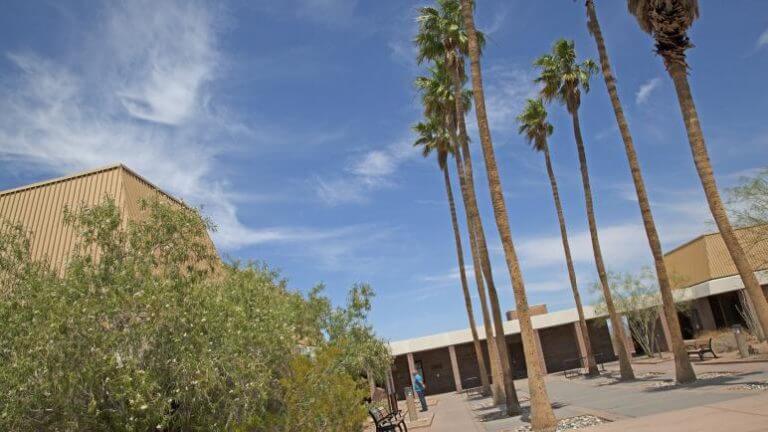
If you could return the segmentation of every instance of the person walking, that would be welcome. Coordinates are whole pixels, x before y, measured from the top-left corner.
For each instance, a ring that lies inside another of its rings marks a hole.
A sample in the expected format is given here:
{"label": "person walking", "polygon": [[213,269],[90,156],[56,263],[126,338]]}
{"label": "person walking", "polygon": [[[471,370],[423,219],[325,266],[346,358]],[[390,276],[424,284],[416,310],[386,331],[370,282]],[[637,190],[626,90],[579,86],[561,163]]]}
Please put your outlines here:
{"label": "person walking", "polygon": [[425,396],[425,392],[426,386],[422,377],[418,372],[414,372],[413,376],[414,390],[418,396],[421,404],[421,411],[424,412],[428,410],[428,408]]}

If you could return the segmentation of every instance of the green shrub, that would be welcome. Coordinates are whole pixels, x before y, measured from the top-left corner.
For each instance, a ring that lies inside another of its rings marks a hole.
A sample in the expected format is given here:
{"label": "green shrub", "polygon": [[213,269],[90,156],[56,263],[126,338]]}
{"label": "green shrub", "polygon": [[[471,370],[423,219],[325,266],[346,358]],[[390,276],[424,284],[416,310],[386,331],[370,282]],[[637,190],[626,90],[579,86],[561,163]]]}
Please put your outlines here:
{"label": "green shrub", "polygon": [[[205,234],[210,224],[194,212],[156,201],[142,203],[147,216],[138,222],[124,223],[116,206],[109,200],[99,206],[68,211],[66,218],[79,234],[80,242],[63,276],[50,271],[3,271],[5,279],[12,280],[0,299],[0,431],[190,431],[207,430],[302,431],[317,430],[356,431],[363,420],[361,373],[366,370],[383,371],[390,362],[386,348],[365,322],[373,293],[366,284],[352,287],[349,305],[334,309],[319,286],[305,296],[288,288],[287,283],[265,265],[218,264]],[[38,264],[24,262],[23,255],[15,252],[29,244],[24,231],[1,238],[0,269],[35,269]]]}

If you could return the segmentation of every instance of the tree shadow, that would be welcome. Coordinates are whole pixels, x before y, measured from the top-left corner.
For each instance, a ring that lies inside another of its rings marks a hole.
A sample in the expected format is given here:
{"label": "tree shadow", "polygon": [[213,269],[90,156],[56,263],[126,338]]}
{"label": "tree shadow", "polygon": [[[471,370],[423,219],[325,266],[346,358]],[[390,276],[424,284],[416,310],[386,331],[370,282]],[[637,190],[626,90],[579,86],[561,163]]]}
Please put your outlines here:
{"label": "tree shadow", "polygon": [[[510,418],[519,417],[522,422],[530,423],[530,405],[521,406],[521,411],[518,415],[508,416],[503,405],[499,405],[485,410],[487,412],[475,415],[476,419],[480,422],[490,422]],[[551,403],[552,410],[567,406],[568,404],[558,401]]]}

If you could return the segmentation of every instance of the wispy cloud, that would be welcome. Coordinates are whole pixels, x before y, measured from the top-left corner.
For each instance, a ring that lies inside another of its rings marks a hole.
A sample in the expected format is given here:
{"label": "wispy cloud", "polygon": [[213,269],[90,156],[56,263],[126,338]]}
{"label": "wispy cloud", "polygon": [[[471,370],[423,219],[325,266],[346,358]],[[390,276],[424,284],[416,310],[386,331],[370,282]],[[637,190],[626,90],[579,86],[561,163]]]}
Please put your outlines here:
{"label": "wispy cloud", "polygon": [[419,154],[406,138],[395,142],[383,148],[371,150],[354,158],[345,169],[343,175],[328,179],[320,176],[315,177],[315,190],[319,198],[327,205],[335,205],[349,203],[362,203],[367,201],[371,192],[395,185],[394,174],[401,165]]}
{"label": "wispy cloud", "polygon": [[103,21],[87,30],[90,42],[81,46],[76,56],[55,61],[32,52],[7,53],[5,57],[16,69],[16,73],[8,78],[11,84],[0,89],[0,161],[62,174],[118,162],[124,163],[151,179],[161,187],[195,205],[202,205],[220,228],[215,237],[217,245],[226,249],[267,242],[289,242],[299,238],[342,238],[346,232],[286,227],[260,229],[247,226],[238,218],[235,195],[219,172],[221,153],[236,149],[238,141],[254,145],[269,139],[247,127],[218,102],[212,89],[214,82],[222,77],[223,59],[218,47],[220,12],[204,3],[175,1],[160,2],[137,1],[125,3],[107,3],[102,14]]}
{"label": "wispy cloud", "polygon": [[523,68],[515,66],[500,66],[491,68],[487,74],[487,110],[491,127],[494,130],[508,131],[516,128],[515,117],[519,115],[527,99],[536,97],[538,88],[534,81],[536,73],[527,68]]}
{"label": "wispy cloud", "polygon": [[760,36],[757,41],[756,44],[756,48],[759,49],[765,46],[768,46],[768,29],[766,29]]}
{"label": "wispy cloud", "polygon": [[661,84],[661,79],[657,77],[648,81],[642,85],[639,89],[636,94],[636,103],[641,104],[645,103],[648,99],[653,91]]}

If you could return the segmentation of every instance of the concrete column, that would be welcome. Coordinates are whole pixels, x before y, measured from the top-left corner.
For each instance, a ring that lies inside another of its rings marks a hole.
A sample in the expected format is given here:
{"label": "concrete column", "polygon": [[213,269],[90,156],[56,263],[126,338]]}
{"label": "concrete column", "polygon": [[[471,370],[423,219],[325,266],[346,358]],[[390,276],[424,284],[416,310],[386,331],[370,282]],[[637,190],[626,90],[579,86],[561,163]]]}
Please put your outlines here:
{"label": "concrete column", "polygon": [[579,321],[573,323],[574,332],[578,347],[580,357],[585,358],[587,355],[587,350],[586,345],[582,331]]}
{"label": "concrete column", "polygon": [[461,392],[463,389],[458,362],[455,350],[455,346],[452,345],[448,347],[453,374],[454,380],[456,387],[456,392]]}
{"label": "concrete column", "polygon": [[696,299],[694,304],[699,316],[701,327],[702,325],[702,330],[716,330],[717,327],[709,300],[707,297]]}
{"label": "concrete column", "polygon": [[409,376],[411,383],[411,387],[415,389],[415,384],[413,375],[416,372],[414,358],[412,353],[407,353],[407,360],[409,371]]}
{"label": "concrete column", "polygon": [[543,352],[543,348],[540,336],[540,331],[535,329],[534,332],[535,336],[536,348],[538,353],[539,361],[541,366],[541,370],[543,374],[548,374],[545,360]]}
{"label": "concrete column", "polygon": [[[625,339],[625,345],[630,359],[635,352],[634,345],[632,338],[631,332],[628,326],[624,325],[624,317],[620,315],[620,320],[623,327]],[[612,346],[615,355],[618,356],[618,347],[616,337],[616,333],[615,329],[611,329],[614,330],[610,332]]]}
{"label": "concrete column", "polygon": [[668,322],[664,313],[663,306],[659,306],[658,309],[659,318],[661,325],[667,351],[672,351],[672,339],[670,330]]}

